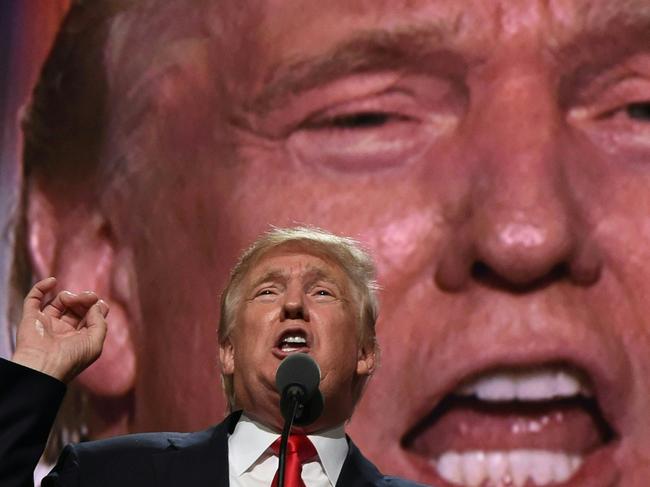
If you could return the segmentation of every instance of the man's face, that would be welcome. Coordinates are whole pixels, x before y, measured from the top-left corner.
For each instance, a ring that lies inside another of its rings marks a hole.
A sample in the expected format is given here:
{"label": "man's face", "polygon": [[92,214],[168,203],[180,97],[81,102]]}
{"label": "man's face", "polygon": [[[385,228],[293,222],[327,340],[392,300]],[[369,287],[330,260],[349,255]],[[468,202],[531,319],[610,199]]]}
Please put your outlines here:
{"label": "man's face", "polygon": [[358,337],[358,309],[345,272],[331,260],[302,246],[294,244],[285,244],[263,256],[248,272],[240,288],[241,300],[232,334],[221,347],[221,362],[225,373],[233,375],[237,406],[262,423],[282,429],[283,421],[278,409],[279,398],[275,384],[275,375],[280,362],[291,353],[302,352],[310,354],[317,362],[321,370],[320,389],[326,404],[323,416],[308,428],[315,431],[341,424],[351,415],[354,404],[354,392],[361,377],[366,376],[372,371],[375,351],[360,348]]}
{"label": "man's face", "polygon": [[[198,428],[218,419],[223,408],[214,361],[217,293],[240,251],[270,224],[286,226],[304,222],[363,240],[377,260],[383,304],[377,335],[384,357],[348,428],[364,452],[384,470],[429,483],[475,485],[491,474],[495,485],[520,485],[530,476],[539,485],[571,476],[574,486],[646,486],[650,481],[650,164],[650,13],[647,0],[464,1],[272,1],[248,2],[225,14],[217,9],[203,18],[227,40],[190,41],[162,47],[167,56],[146,77],[149,115],[127,133],[137,147],[128,203],[114,212],[116,242],[132,250],[139,290],[134,337],[139,352],[133,429]],[[298,273],[304,263],[297,257],[274,255]],[[245,319],[245,326],[262,326],[269,318],[260,310],[260,321]]]}

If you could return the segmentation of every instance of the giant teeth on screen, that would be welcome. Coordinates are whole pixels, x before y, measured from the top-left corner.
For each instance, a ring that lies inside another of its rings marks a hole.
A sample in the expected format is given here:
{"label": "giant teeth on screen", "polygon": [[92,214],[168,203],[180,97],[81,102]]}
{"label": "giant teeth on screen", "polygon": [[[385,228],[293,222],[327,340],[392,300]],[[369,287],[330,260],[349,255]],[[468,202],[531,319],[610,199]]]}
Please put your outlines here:
{"label": "giant teeth on screen", "polygon": [[578,455],[540,450],[519,449],[510,451],[483,451],[447,452],[441,455],[435,463],[439,474],[446,480],[454,484],[470,487],[478,487],[488,481],[491,486],[510,485],[516,487],[523,487],[529,479],[534,485],[543,486],[551,484],[565,482],[575,473],[582,463],[582,457]]}
{"label": "giant teeth on screen", "polygon": [[580,394],[586,396],[592,395],[589,387],[585,385],[577,373],[569,369],[547,368],[542,368],[529,371],[516,371],[496,372],[483,375],[459,388],[455,393],[466,396],[473,395],[482,400],[491,401],[532,400],[546,400],[567,397],[572,397]]}

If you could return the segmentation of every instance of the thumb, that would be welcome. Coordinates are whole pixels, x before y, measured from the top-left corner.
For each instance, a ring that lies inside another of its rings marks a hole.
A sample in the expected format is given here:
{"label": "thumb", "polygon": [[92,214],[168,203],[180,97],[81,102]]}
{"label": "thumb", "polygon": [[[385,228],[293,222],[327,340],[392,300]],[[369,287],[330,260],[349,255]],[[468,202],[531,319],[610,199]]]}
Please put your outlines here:
{"label": "thumb", "polygon": [[100,354],[107,331],[107,323],[105,318],[107,315],[109,310],[108,305],[102,300],[100,300],[89,309],[86,319],[86,324],[88,332],[94,343],[98,348]]}
{"label": "thumb", "polygon": [[88,315],[86,318],[86,325],[91,336],[97,340],[101,346],[104,342],[104,338],[106,338],[107,325],[106,324],[106,317],[108,314],[108,304],[101,299],[92,305],[88,311]]}

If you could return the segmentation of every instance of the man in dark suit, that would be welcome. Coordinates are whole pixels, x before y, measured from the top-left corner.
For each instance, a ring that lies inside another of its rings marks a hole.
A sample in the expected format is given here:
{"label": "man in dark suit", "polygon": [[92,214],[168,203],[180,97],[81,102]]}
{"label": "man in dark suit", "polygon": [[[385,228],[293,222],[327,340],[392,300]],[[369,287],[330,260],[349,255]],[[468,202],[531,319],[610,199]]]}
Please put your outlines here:
{"label": "man in dark suit", "polygon": [[[260,486],[275,485],[278,439],[283,423],[274,379],[278,365],[288,355],[301,352],[311,355],[321,367],[320,389],[326,403],[322,414],[312,425],[291,430],[286,485],[313,487],[366,485],[407,486],[415,484],[381,474],[360,452],[344,433],[344,423],[349,419],[366,383],[376,366],[379,352],[374,338],[377,307],[374,264],[354,241],[311,228],[273,229],[245,252],[234,269],[222,297],[219,333],[219,349],[224,385],[232,412],[223,423],[199,433],[147,433],[67,446],[51,474],[43,482],[43,486],[88,486],[205,485]],[[43,447],[51,423],[65,391],[64,383],[72,379],[99,356],[106,331],[107,305],[93,293],[59,293],[50,304],[44,304],[44,296],[54,288],[56,279],[51,278],[38,282],[26,298],[13,361],[0,363],[0,375],[3,383],[0,404],[0,485],[29,485],[31,472]],[[179,319],[179,338],[185,323]]]}

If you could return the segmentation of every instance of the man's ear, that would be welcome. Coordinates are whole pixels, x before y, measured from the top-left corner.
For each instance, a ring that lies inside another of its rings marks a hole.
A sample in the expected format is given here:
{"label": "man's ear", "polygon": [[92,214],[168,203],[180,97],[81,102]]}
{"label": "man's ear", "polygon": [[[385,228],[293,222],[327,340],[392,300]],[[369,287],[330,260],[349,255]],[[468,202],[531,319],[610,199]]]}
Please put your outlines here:
{"label": "man's ear", "polygon": [[377,346],[374,341],[370,341],[365,344],[359,349],[357,363],[357,369],[356,371],[358,376],[370,376],[374,372],[377,361]]}
{"label": "man's ear", "polygon": [[219,344],[219,357],[221,366],[222,374],[227,375],[233,375],[235,367],[234,352],[234,348],[229,337]]}
{"label": "man's ear", "polygon": [[134,349],[130,331],[132,318],[126,301],[133,290],[125,276],[131,275],[130,260],[126,251],[116,248],[109,222],[94,206],[64,204],[58,201],[52,201],[54,192],[44,192],[36,181],[31,181],[27,192],[26,225],[28,253],[36,279],[54,275],[58,280],[58,288],[75,292],[91,290],[109,304],[108,331],[100,358],[77,378],[80,387],[97,398],[113,399],[125,396],[134,388],[136,363]]}

